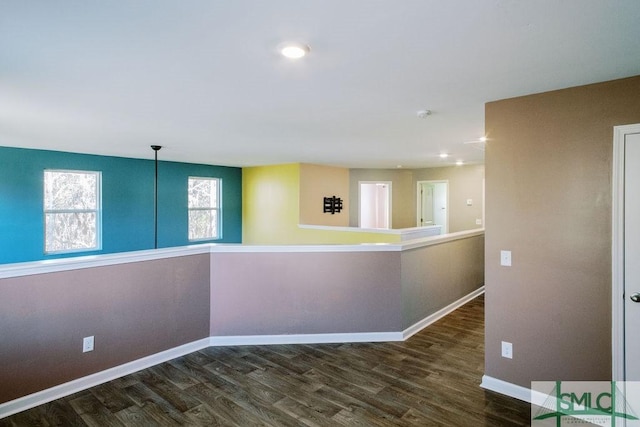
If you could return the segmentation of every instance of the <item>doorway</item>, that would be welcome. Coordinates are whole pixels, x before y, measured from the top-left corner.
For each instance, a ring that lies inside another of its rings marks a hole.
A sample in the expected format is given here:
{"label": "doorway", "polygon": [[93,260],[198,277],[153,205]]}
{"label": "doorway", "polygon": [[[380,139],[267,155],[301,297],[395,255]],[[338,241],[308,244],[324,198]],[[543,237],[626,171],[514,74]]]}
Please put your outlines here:
{"label": "doorway", "polygon": [[420,227],[435,225],[440,225],[442,228],[442,234],[448,233],[448,181],[443,180],[439,181],[417,181],[417,226]]}
{"label": "doorway", "polygon": [[612,290],[612,306],[613,338],[612,350],[613,380],[640,381],[640,342],[637,338],[637,327],[640,323],[640,266],[637,261],[640,256],[640,188],[640,124],[614,127],[613,203],[612,222]]}
{"label": "doorway", "polygon": [[388,181],[379,182],[371,181],[359,181],[359,228],[368,228],[387,229],[391,228],[391,195],[392,183]]}

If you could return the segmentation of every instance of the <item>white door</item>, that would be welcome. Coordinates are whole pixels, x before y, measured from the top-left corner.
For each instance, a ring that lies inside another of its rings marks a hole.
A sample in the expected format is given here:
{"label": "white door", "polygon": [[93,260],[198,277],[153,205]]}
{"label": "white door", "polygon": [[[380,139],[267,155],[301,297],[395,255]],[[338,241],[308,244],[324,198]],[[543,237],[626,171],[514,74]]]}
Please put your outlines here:
{"label": "white door", "polygon": [[448,181],[417,181],[417,227],[436,225],[442,226],[442,234],[448,233]]}
{"label": "white door", "polygon": [[362,228],[379,228],[386,229],[390,228],[391,222],[391,182],[359,182],[360,204],[359,226]]}
{"label": "white door", "polygon": [[418,186],[419,195],[418,226],[420,227],[432,225],[434,224],[433,213],[433,185],[426,183],[419,183]]}
{"label": "white door", "polygon": [[624,218],[624,289],[625,301],[624,305],[625,355],[625,380],[630,381],[640,381],[640,246],[640,134],[630,134],[625,136]]}
{"label": "white door", "polygon": [[447,210],[448,200],[448,185],[445,181],[440,183],[435,183],[434,186],[433,197],[434,201],[433,205],[434,211],[433,215],[434,219],[434,225],[442,225],[442,234],[448,234],[448,214]]}

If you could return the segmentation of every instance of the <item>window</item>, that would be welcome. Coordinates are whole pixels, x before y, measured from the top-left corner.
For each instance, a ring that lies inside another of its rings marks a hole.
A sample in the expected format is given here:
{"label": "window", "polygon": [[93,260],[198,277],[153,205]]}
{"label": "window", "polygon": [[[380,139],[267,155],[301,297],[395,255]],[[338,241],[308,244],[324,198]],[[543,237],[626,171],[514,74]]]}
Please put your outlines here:
{"label": "window", "polygon": [[57,253],[100,249],[100,201],[101,172],[83,171],[44,170],[44,207],[45,229],[45,253]]}
{"label": "window", "polygon": [[221,238],[220,227],[221,218],[220,211],[220,196],[221,180],[217,178],[211,178],[189,177],[188,182],[188,204],[189,240],[211,240]]}

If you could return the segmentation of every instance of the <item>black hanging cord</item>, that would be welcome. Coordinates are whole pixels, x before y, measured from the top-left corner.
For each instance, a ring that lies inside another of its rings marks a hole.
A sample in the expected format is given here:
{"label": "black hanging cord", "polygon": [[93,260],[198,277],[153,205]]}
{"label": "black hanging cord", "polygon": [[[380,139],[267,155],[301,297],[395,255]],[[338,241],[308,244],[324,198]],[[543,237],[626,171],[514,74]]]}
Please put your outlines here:
{"label": "black hanging cord", "polygon": [[155,155],[155,169],[154,192],[154,248],[157,249],[158,247],[158,151],[163,147],[158,145],[151,145],[151,147],[154,151]]}

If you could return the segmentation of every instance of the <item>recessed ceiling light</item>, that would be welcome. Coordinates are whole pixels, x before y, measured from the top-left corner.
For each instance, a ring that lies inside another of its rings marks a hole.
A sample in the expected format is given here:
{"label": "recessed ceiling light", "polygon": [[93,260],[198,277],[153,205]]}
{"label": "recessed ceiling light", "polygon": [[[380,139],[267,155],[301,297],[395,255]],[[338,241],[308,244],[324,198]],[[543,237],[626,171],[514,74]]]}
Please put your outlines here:
{"label": "recessed ceiling light", "polygon": [[282,55],[288,58],[293,59],[298,59],[303,57],[310,52],[309,46],[299,43],[284,43],[279,46],[279,50]]}
{"label": "recessed ceiling light", "polygon": [[450,156],[446,153],[442,153],[438,156],[443,159],[444,159]]}
{"label": "recessed ceiling light", "polygon": [[485,142],[487,141],[487,137],[485,136],[483,136],[479,138],[480,143],[481,142]]}
{"label": "recessed ceiling light", "polygon": [[464,164],[465,163],[461,160],[458,160],[456,163],[456,165],[460,166]]}

